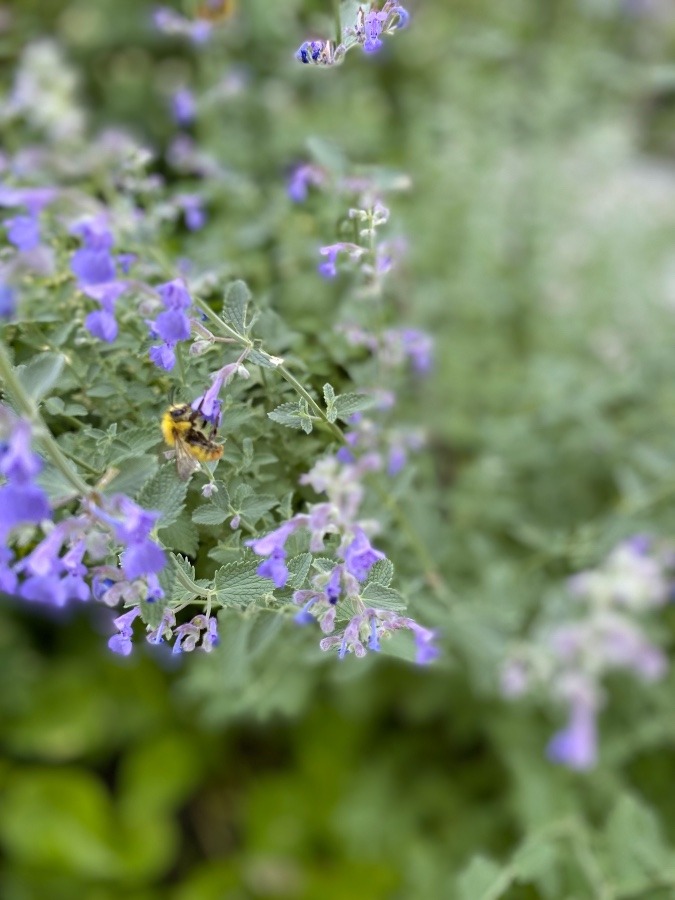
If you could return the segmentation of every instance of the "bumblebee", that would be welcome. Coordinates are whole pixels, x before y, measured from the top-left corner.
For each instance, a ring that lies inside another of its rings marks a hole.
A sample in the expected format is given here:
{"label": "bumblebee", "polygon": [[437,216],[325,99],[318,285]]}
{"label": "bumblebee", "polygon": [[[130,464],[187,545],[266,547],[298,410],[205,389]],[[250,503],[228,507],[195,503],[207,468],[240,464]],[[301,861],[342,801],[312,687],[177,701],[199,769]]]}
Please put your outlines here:
{"label": "bumblebee", "polygon": [[216,426],[211,426],[198,409],[192,409],[188,404],[174,404],[167,409],[161,420],[161,429],[165,442],[174,449],[178,475],[181,480],[187,480],[199,467],[201,462],[211,462],[221,459],[223,452],[223,445],[214,440],[217,430]]}
{"label": "bumblebee", "polygon": [[197,3],[196,9],[194,14],[197,19],[205,20],[214,24],[227,19],[236,11],[236,0],[202,0]]}

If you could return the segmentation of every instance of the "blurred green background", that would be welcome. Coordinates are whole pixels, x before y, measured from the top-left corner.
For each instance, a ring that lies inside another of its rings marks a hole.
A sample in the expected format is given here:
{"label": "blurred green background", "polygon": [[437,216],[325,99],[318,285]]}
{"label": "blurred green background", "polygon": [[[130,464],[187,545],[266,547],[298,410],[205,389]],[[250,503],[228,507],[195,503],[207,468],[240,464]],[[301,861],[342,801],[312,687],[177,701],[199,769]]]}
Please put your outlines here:
{"label": "blurred green background", "polygon": [[[194,135],[230,174],[210,201],[211,225],[180,249],[205,265],[226,246],[229,263],[295,330],[316,338],[309,370],[321,375],[321,323],[334,288],[316,283],[314,244],[331,242],[333,209],[313,211],[328,224],[320,235],[308,210],[290,208],[284,178],[313,135],[335,144],[356,164],[383,164],[411,175],[412,189],[391,199],[394,227],[409,238],[409,253],[397,290],[400,320],[433,331],[437,341],[435,374],[405,400],[399,414],[430,434],[407,515],[457,595],[451,607],[428,600],[412,559],[395,555],[416,615],[443,630],[446,659],[424,672],[385,659],[318,662],[312,636],[289,628],[282,646],[226,647],[212,658],[188,658],[172,667],[143,650],[122,662],[106,652],[103,621],[79,611],[64,622],[8,607],[0,634],[5,689],[0,693],[0,897],[4,899],[253,900],[268,898],[396,900],[674,897],[673,886],[658,887],[675,837],[673,678],[648,691],[617,680],[602,718],[602,765],[588,776],[572,775],[547,763],[542,749],[561,720],[549,708],[507,706],[497,695],[498,664],[511,638],[523,633],[545,599],[568,574],[599,559],[618,539],[638,531],[675,534],[675,352],[675,14],[669,0],[451,0],[411,3],[412,22],[376,59],[354,52],[333,72],[299,66],[292,53],[307,36],[330,33],[329,4],[314,0],[247,0],[207,54],[151,30],[152,3],[134,0],[24,0],[1,6],[0,54],[5,89],[26,41],[51,36],[80,74],[79,92],[95,129],[119,124],[162,154],[175,130],[168,111],[171,90],[187,82],[198,92],[223,82],[244,85],[202,111]],[[623,847],[638,833],[648,834],[648,848],[631,859]],[[534,833],[531,853],[516,849]]]}

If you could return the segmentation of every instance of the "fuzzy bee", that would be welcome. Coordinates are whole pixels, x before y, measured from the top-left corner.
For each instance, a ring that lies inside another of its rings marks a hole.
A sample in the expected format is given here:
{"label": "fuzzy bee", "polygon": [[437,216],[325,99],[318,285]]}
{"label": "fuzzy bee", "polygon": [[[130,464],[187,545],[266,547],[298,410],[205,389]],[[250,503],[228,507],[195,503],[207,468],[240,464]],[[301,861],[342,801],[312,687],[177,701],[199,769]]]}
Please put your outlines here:
{"label": "fuzzy bee", "polygon": [[204,418],[199,409],[193,409],[187,404],[173,404],[162,414],[161,429],[165,442],[174,449],[178,476],[183,480],[188,480],[203,462],[212,462],[220,459],[223,454],[223,445],[214,440],[218,430]]}
{"label": "fuzzy bee", "polygon": [[205,20],[214,24],[223,21],[231,16],[236,10],[236,0],[202,0],[197,3],[194,15],[198,19]]}

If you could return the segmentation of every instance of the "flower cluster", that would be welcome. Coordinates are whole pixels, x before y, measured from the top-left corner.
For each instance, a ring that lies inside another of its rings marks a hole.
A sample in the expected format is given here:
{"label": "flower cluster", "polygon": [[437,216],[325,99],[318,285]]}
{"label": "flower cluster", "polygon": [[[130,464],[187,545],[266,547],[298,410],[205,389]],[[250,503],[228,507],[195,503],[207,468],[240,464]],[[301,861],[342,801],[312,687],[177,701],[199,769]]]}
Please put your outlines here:
{"label": "flower cluster", "polygon": [[[397,0],[387,0],[380,9],[374,9],[359,7],[354,24],[346,27],[343,32],[341,41],[336,47],[331,41],[323,40],[305,41],[294,55],[301,63],[323,66],[332,66],[342,62],[346,54],[352,47],[359,46],[367,53],[376,53],[383,45],[382,37],[393,34],[408,24],[410,15]],[[370,8],[370,3],[364,5]]]}
{"label": "flower cluster", "polygon": [[[184,652],[190,652],[198,648],[210,653],[219,642],[217,619],[211,615],[197,614],[189,621],[180,625],[176,625],[176,610],[168,607],[164,610],[161,620],[156,627],[146,626],[146,640],[153,645],[173,641],[172,653],[176,654]],[[139,607],[135,607],[113,620],[118,633],[109,639],[108,646],[112,651],[120,655],[127,656],[132,652],[133,623],[140,615]]]}
{"label": "flower cluster", "polygon": [[200,45],[205,43],[210,39],[212,32],[212,25],[208,20],[200,18],[189,19],[166,7],[161,7],[154,10],[153,21],[157,30],[168,35],[185,37],[195,44]]}
{"label": "flower cluster", "polygon": [[553,760],[578,770],[591,768],[597,760],[597,716],[605,700],[602,684],[605,675],[616,670],[631,672],[642,680],[653,681],[663,676],[667,666],[665,656],[649,638],[637,618],[666,604],[670,594],[668,568],[673,561],[641,535],[619,545],[599,568],[583,572],[571,578],[568,585],[569,599],[577,613],[575,617],[541,629],[532,643],[516,649],[507,661],[502,674],[502,691],[508,697],[518,697],[538,687],[542,688],[568,711],[568,725],[549,742],[548,755]]}
{"label": "flower cluster", "polygon": [[[28,421],[16,417],[4,406],[0,406],[0,472],[7,482],[0,487],[0,538],[2,542],[0,580],[3,589],[27,599],[62,607],[69,599],[88,600],[93,592],[96,599],[115,604],[121,599],[157,597],[161,595],[156,575],[166,564],[165,554],[149,535],[159,514],[144,510],[123,494],[104,499],[96,494],[84,499],[81,513],[55,521],[54,512],[44,491],[35,481],[43,463],[32,449],[32,430]],[[101,566],[101,561],[118,552],[122,547],[120,566]],[[25,547],[28,542],[35,545],[16,560],[10,547],[12,543]],[[114,584],[117,592],[105,597]]]}
{"label": "flower cluster", "polygon": [[150,359],[156,366],[168,370],[172,370],[176,362],[175,347],[178,342],[188,340],[191,333],[191,323],[187,312],[192,304],[192,300],[184,283],[177,279],[158,286],[157,291],[165,308],[154,320],[147,323],[152,337],[161,339],[163,343],[151,347],[149,353]]}
{"label": "flower cluster", "polygon": [[[291,535],[301,529],[309,532],[309,548],[312,553],[327,553],[326,539],[330,538],[331,558],[321,557],[316,563],[318,571],[311,579],[311,588],[294,591],[293,599],[301,608],[295,619],[300,625],[316,621],[327,636],[319,644],[324,651],[337,647],[340,659],[350,652],[362,657],[368,650],[380,650],[380,640],[401,629],[411,630],[415,638],[418,664],[432,662],[438,652],[434,643],[435,633],[389,609],[371,604],[366,580],[378,562],[385,560],[385,555],[371,544],[366,530],[372,526],[357,517],[364,495],[363,476],[381,466],[377,454],[366,454],[357,461],[341,464],[336,457],[328,456],[318,462],[311,471],[301,478],[301,483],[309,485],[318,493],[326,494],[328,501],[311,505],[308,512],[295,515],[269,534],[247,542],[258,555],[267,557],[258,569],[258,575],[271,579],[277,588],[285,588],[289,578],[286,545]],[[382,590],[374,596],[385,596]]]}

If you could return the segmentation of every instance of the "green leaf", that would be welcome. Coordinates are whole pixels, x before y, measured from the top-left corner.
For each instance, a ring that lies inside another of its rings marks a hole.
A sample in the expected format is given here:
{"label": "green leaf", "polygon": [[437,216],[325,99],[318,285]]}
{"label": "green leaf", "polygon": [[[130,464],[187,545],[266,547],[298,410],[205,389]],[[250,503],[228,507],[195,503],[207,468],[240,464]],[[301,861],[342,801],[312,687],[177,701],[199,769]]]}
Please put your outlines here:
{"label": "green leaf", "polygon": [[363,599],[368,601],[374,606],[378,608],[393,610],[398,610],[405,609],[406,605],[402,597],[398,591],[382,585],[376,582],[371,582],[365,586],[361,595]]}
{"label": "green leaf", "polygon": [[471,860],[469,864],[460,875],[458,879],[459,896],[457,900],[496,900],[512,884],[513,876],[511,872],[504,869],[487,857],[476,855]]}
{"label": "green leaf", "polygon": [[371,569],[366,580],[367,584],[374,583],[388,588],[394,576],[394,565],[387,557],[376,562]]}
{"label": "green leaf", "polygon": [[323,393],[326,406],[326,416],[329,422],[334,423],[337,417],[337,411],[335,408],[335,402],[336,396],[333,387],[328,383],[326,383],[323,388]]}
{"label": "green leaf", "polygon": [[159,530],[158,535],[163,544],[175,551],[181,552],[191,556],[196,556],[199,548],[199,536],[195,527],[185,514],[178,518],[168,526]]}
{"label": "green leaf", "polygon": [[229,514],[225,511],[211,504],[205,504],[194,511],[192,515],[192,521],[197,524],[203,525],[214,526],[220,525],[227,519]]}
{"label": "green leaf", "polygon": [[371,408],[375,401],[372,395],[353,393],[346,393],[336,397],[334,403],[335,417],[346,421],[350,416],[357,412]]}
{"label": "green leaf", "polygon": [[272,495],[256,494],[252,494],[241,501],[239,505],[234,508],[253,525],[266,513],[278,505],[278,499]]}
{"label": "green leaf", "polygon": [[309,414],[306,401],[302,400],[283,403],[267,414],[269,418],[278,423],[292,428],[302,430],[306,433],[311,433],[313,426],[312,420]]}
{"label": "green leaf", "polygon": [[155,474],[158,468],[158,463],[156,457],[141,456],[136,458],[125,460],[123,467],[110,483],[107,492],[112,493],[123,493],[135,497]]}
{"label": "green leaf", "polygon": [[24,389],[37,404],[48,394],[57,382],[65,364],[65,358],[62,354],[50,353],[42,353],[31,360],[28,364],[17,367],[16,374]]}
{"label": "green leaf", "polygon": [[626,892],[646,889],[651,883],[675,878],[675,855],[664,839],[659,822],[654,813],[636,797],[624,794],[618,801],[609,817],[605,831],[606,850],[614,881]]}
{"label": "green leaf", "polygon": [[[171,600],[178,603],[185,602],[195,597],[198,592],[195,588],[210,588],[210,582],[202,579],[197,580],[195,577],[195,570],[191,563],[179,553],[170,553],[173,571],[173,576],[171,580]],[[183,577],[181,580],[178,573],[182,573]],[[191,582],[195,587],[189,587]]]}
{"label": "green leaf", "polygon": [[264,368],[276,368],[282,364],[283,360],[268,353],[258,347],[255,347],[250,350],[247,357],[247,361]]}
{"label": "green leaf", "polygon": [[214,585],[217,601],[226,606],[246,606],[256,601],[271,589],[272,582],[268,579],[262,578],[255,573],[262,562],[259,558],[253,559],[247,556],[235,562],[225,564],[215,574]]}
{"label": "green leaf", "polygon": [[297,590],[303,586],[308,574],[312,560],[312,553],[304,553],[290,559],[286,565],[291,575],[288,586]]}
{"label": "green leaf", "polygon": [[252,296],[250,291],[245,282],[241,280],[237,280],[228,285],[225,291],[223,310],[223,316],[228,323],[232,325],[237,332],[241,335],[245,335],[247,331],[246,317],[248,306]]}
{"label": "green leaf", "polygon": [[168,604],[168,598],[170,591],[167,592],[163,584],[162,587],[165,591],[165,597],[157,599],[153,601],[141,600],[139,606],[143,622],[152,629],[158,628],[164,612]]}
{"label": "green leaf", "polygon": [[138,503],[145,509],[157,511],[161,513],[158,523],[158,528],[165,528],[175,522],[183,509],[187,492],[188,483],[177,478],[174,465],[165,465],[147,482],[139,493],[137,499]]}

